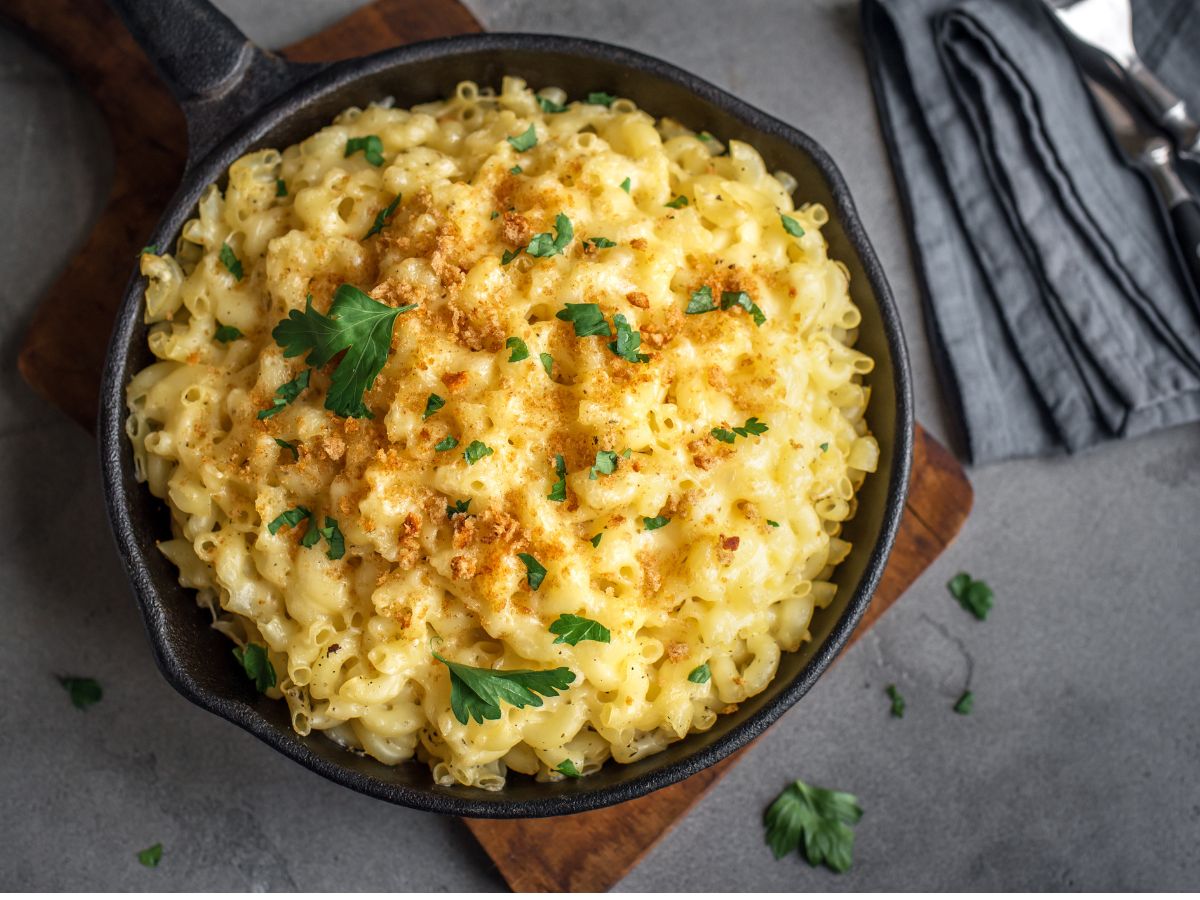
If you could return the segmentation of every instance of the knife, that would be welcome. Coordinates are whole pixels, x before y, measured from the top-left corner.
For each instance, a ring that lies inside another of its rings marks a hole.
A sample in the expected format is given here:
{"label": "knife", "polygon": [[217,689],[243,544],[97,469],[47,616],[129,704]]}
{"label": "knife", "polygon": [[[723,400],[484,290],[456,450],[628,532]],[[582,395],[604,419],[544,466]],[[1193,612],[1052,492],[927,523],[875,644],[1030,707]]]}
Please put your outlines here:
{"label": "knife", "polygon": [[1093,78],[1085,76],[1085,80],[1100,114],[1126,163],[1148,178],[1167,212],[1182,261],[1196,291],[1200,294],[1200,200],[1188,190],[1176,171],[1175,152],[1170,141],[1152,126],[1145,122],[1131,106],[1108,87]]}

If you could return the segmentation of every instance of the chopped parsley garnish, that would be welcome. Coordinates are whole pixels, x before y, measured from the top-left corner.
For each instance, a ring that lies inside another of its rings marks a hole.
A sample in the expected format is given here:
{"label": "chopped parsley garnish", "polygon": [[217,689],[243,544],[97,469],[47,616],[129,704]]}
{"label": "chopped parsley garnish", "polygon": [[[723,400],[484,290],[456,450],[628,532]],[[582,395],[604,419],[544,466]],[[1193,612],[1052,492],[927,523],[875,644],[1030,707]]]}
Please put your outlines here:
{"label": "chopped parsley garnish", "polygon": [[458,500],[452,505],[447,505],[447,518],[451,519],[456,515],[467,513],[471,502],[471,498],[466,500]]}
{"label": "chopped parsley garnish", "polygon": [[540,360],[548,376],[552,376],[553,358],[548,352],[543,352],[539,354]]}
{"label": "chopped parsley garnish", "polygon": [[665,526],[672,520],[668,517],[660,516],[654,517],[643,517],[643,523],[645,530],[649,531],[656,530]]}
{"label": "chopped parsley garnish", "polygon": [[701,140],[706,142],[710,142],[716,140],[711,134],[706,131],[702,131],[696,136]]}
{"label": "chopped parsley garnish", "polygon": [[499,217],[500,215],[499,211],[493,210],[490,215],[490,219],[493,220]]}
{"label": "chopped parsley garnish", "polygon": [[551,257],[561,253],[570,242],[574,235],[572,223],[566,215],[560,213],[556,216],[555,225],[555,233],[553,237],[549,232],[533,235],[525,251],[532,257]]}
{"label": "chopped parsley garnish", "polygon": [[518,152],[525,152],[536,146],[538,140],[535,127],[532,122],[526,131],[517,136],[511,136],[506,138],[507,142]]}
{"label": "chopped parsley garnish", "polygon": [[518,708],[529,706],[540,707],[544,704],[540,696],[555,697],[575,680],[575,675],[569,668],[563,667],[547,670],[500,670],[477,667],[451,662],[434,651],[433,656],[449,668],[451,683],[451,706],[456,719],[465,726],[473,719],[480,723],[501,718],[501,701]]}
{"label": "chopped parsley garnish", "polygon": [[582,775],[572,760],[568,758],[562,761],[559,765],[555,767],[555,770],[570,778],[578,778]]}
{"label": "chopped parsley garnish", "polygon": [[742,426],[734,426],[732,430],[721,427],[713,428],[710,434],[718,440],[725,443],[733,444],[738,436],[745,438],[752,435],[759,436],[769,429],[766,423],[762,423],[755,417],[749,417]]}
{"label": "chopped parsley garnish", "polygon": [[854,838],[852,826],[861,819],[862,811],[853,795],[812,787],[798,780],[787,787],[769,807],[764,815],[765,839],[778,860],[799,848],[811,866],[823,864],[835,872],[843,873],[851,866]]}
{"label": "chopped parsley garnish", "polygon": [[594,535],[590,540],[589,538],[590,542],[594,548],[598,548],[603,536],[604,532],[602,531]]}
{"label": "chopped parsley garnish", "polygon": [[215,340],[221,343],[228,343],[243,337],[243,333],[237,328],[233,326],[220,324],[218,321],[218,326],[214,335]]}
{"label": "chopped parsley garnish", "polygon": [[632,449],[627,447],[620,454],[622,458],[629,459],[632,453]]}
{"label": "chopped parsley garnish", "polygon": [[549,631],[558,636],[553,643],[557,644],[564,643],[574,646],[583,641],[594,641],[602,643],[610,643],[611,635],[610,630],[598,622],[584,617],[571,614],[562,614],[550,626]]}
{"label": "chopped parsley garnish", "polygon": [[965,690],[953,707],[954,712],[961,715],[969,715],[973,709],[973,693],[969,690]]}
{"label": "chopped parsley garnish", "polygon": [[951,594],[959,601],[963,608],[980,620],[985,620],[993,605],[994,596],[991,588],[985,582],[973,580],[970,575],[964,572],[960,572],[948,582],[947,587]]}
{"label": "chopped parsley garnish", "polygon": [[627,177],[620,183],[620,188],[628,194],[631,193],[631,177]]}
{"label": "chopped parsley garnish", "polygon": [[743,291],[736,292],[723,292],[721,296],[720,307],[724,311],[736,305],[742,308],[750,315],[757,326],[761,326],[766,320],[765,314],[752,300],[749,294]]}
{"label": "chopped parsley garnish", "polygon": [[440,452],[451,450],[458,446],[458,439],[452,435],[448,435],[434,446],[435,451]]}
{"label": "chopped parsley garnish", "polygon": [[300,541],[301,547],[310,548],[316,545],[320,538],[320,533],[316,518],[310,516],[308,520],[308,526]]}
{"label": "chopped parsley garnish", "polygon": [[506,267],[511,261],[521,254],[524,249],[522,246],[513,250],[505,250],[501,258],[501,264]]}
{"label": "chopped parsley garnish", "polygon": [[590,468],[589,480],[597,480],[600,474],[609,475],[616,471],[619,458],[616,452],[608,450],[599,450],[596,454],[594,465]]}
{"label": "chopped parsley garnish", "polygon": [[780,218],[783,227],[788,234],[797,237],[801,237],[806,233],[797,220],[787,215],[781,214]]}
{"label": "chopped parsley garnish", "polygon": [[243,648],[233,648],[233,654],[248,676],[252,680],[259,691],[264,693],[269,689],[276,686],[277,681],[275,669],[269,659],[266,647],[255,643],[249,643]]}
{"label": "chopped parsley garnish", "polygon": [[332,560],[337,560],[343,558],[345,551],[344,537],[341,532],[336,519],[326,516],[324,520],[324,526],[318,531],[328,544],[327,557]]}
{"label": "chopped parsley garnish", "polygon": [[779,528],[780,524],[773,520],[767,519],[766,521],[768,525],[774,528]]}
{"label": "chopped parsley garnish", "polygon": [[548,98],[541,96],[537,96],[536,98],[539,105],[543,112],[550,114],[556,114],[566,112],[568,108],[566,105],[560,104],[553,101]]}
{"label": "chopped parsley garnish", "polygon": [[688,681],[697,684],[704,684],[709,682],[711,678],[711,672],[708,664],[705,663],[698,666],[691,671],[688,676]]}
{"label": "chopped parsley garnish", "polygon": [[364,395],[370,388],[386,362],[396,319],[400,314],[416,308],[414,304],[394,308],[377,301],[352,285],[343,284],[336,289],[328,317],[314,310],[310,294],[304,313],[294,310],[271,331],[276,343],[283,348],[285,357],[293,357],[308,352],[306,363],[314,368],[324,366],[340,352],[346,351],[333,373],[324,407],[343,417],[374,418],[364,402]]}
{"label": "chopped parsley garnish", "polygon": [[297,461],[299,458],[298,447],[292,442],[279,438],[274,438],[274,442],[280,447],[289,450]]}
{"label": "chopped parsley garnish", "polygon": [[608,344],[609,349],[615,354],[622,358],[634,363],[646,363],[651,358],[646,354],[638,352],[642,339],[639,331],[633,329],[628,322],[623,314],[617,313],[614,317],[614,324],[616,331],[616,340]]}
{"label": "chopped parsley garnish", "polygon": [[310,510],[303,506],[297,506],[283,512],[268,524],[268,530],[271,535],[275,535],[284,527],[294,528],[306,519],[310,518],[311,514]]}
{"label": "chopped parsley garnish", "polygon": [[534,557],[530,554],[526,553],[518,553],[518,558],[524,563],[527,574],[527,582],[531,590],[537,590],[545,578],[547,571],[543,565]]}
{"label": "chopped parsley garnish", "polygon": [[884,689],[891,702],[890,711],[892,716],[898,718],[902,718],[904,714],[906,704],[904,699],[894,684],[890,684]]}
{"label": "chopped parsley garnish", "polygon": [[706,283],[691,294],[688,305],[685,312],[690,315],[700,314],[715,311],[717,307],[710,287]]}
{"label": "chopped parsley garnish", "polygon": [[156,868],[162,859],[163,849],[161,842],[137,852],[136,856],[139,863],[148,868]]}
{"label": "chopped parsley garnish", "polygon": [[102,688],[96,680],[89,677],[58,676],[58,681],[68,693],[72,704],[78,709],[83,710],[100,701],[103,695]]}
{"label": "chopped parsley garnish", "polygon": [[424,420],[435,414],[445,406],[445,399],[436,394],[432,393],[428,396],[422,419]]}
{"label": "chopped parsley garnish", "polygon": [[384,227],[393,217],[401,200],[401,195],[397,194],[394,200],[376,215],[373,225],[363,238],[365,240],[376,234],[381,232]]}
{"label": "chopped parsley garnish", "polygon": [[309,386],[311,369],[306,369],[294,379],[285,383],[275,390],[274,398],[271,406],[258,412],[257,418],[261,420],[272,416],[280,412],[298,397],[301,392]]}
{"label": "chopped parsley garnish", "polygon": [[558,479],[552,486],[550,493],[546,497],[553,502],[562,502],[566,500],[566,475],[567,473],[564,456],[556,453],[554,466]]}
{"label": "chopped parsley garnish", "polygon": [[824,442],[819,445],[820,450],[823,452],[827,452],[829,448],[829,442]]}
{"label": "chopped parsley garnish", "polygon": [[689,202],[686,196],[681,194],[676,196],[673,200],[665,204],[666,207],[677,209],[688,206]]}
{"label": "chopped parsley garnish", "polygon": [[522,361],[529,357],[529,351],[527,345],[521,338],[513,336],[508,338],[505,343],[506,348],[511,349],[512,352],[508,359],[510,363]]}
{"label": "chopped parsley garnish", "polygon": [[617,99],[615,95],[610,94],[606,92],[590,92],[587,96],[587,103],[596,105],[609,106]]}
{"label": "chopped parsley garnish", "polygon": [[730,444],[734,443],[736,439],[736,435],[732,431],[719,427],[711,429],[710,434],[719,441]]}
{"label": "chopped parsley garnish", "polygon": [[556,318],[573,323],[576,337],[582,337],[597,335],[607,337],[613,336],[610,328],[598,304],[592,303],[566,303],[563,309],[556,313]]}
{"label": "chopped parsley garnish", "polygon": [[595,247],[602,249],[614,247],[617,246],[615,242],[603,237],[595,237],[584,240],[586,241],[582,242],[586,245],[590,244]]}
{"label": "chopped parsley garnish", "polygon": [[156,245],[145,245],[139,253],[139,256],[143,254],[159,255],[158,250]]}
{"label": "chopped parsley garnish", "polygon": [[473,465],[480,460],[493,454],[495,450],[478,440],[473,440],[467,447],[464,452],[464,458],[469,465]]}
{"label": "chopped parsley garnish", "polygon": [[276,178],[276,197],[284,197],[288,196],[288,191],[286,183],[282,178]]}
{"label": "chopped parsley garnish", "polygon": [[244,270],[241,262],[233,250],[228,244],[223,242],[219,252],[219,260],[238,282],[244,278]]}
{"label": "chopped parsley garnish", "polygon": [[383,153],[383,145],[381,139],[375,135],[368,135],[363,137],[348,139],[345,147],[344,158],[352,156],[355,152],[362,151],[367,162],[376,167],[382,166],[384,162]]}
{"label": "chopped parsley garnish", "polygon": [[518,175],[523,174],[523,168],[519,165],[514,165],[508,172],[513,175]]}

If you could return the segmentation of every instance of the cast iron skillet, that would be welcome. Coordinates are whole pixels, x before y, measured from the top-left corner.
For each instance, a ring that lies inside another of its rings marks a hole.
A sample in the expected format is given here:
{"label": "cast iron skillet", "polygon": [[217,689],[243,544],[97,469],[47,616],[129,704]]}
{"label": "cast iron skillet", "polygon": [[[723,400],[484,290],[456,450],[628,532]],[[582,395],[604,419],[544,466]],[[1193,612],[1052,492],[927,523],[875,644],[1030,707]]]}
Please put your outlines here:
{"label": "cast iron skillet", "polygon": [[127,567],[159,665],[168,681],[190,701],[229,720],[311,770],[360,792],[422,810],[476,817],[533,817],[576,813],[624,801],[668,785],[715,763],[756,737],[803,695],[841,649],[869,602],[891,549],[906,496],[913,431],[908,363],[898,314],[887,282],[856,213],[847,186],[831,159],[810,137],[672,65],[625,49],[581,39],[528,34],[484,34],[429,41],[327,66],[297,66],[260,50],[204,0],[113,0],[114,6],[157,66],[187,114],[191,153],[182,183],[150,240],[159,247],[172,247],[206,184],[221,181],[229,163],[252,149],[290,145],[319,129],[345,108],[393,95],[400,108],[446,96],[463,79],[497,87],[504,73],[523,77],[534,87],[558,85],[574,98],[599,89],[629,98],[656,116],[669,115],[698,130],[750,142],[762,152],[770,170],[785,169],[798,179],[797,197],[826,205],[832,219],[823,229],[833,256],[849,266],[853,298],[863,313],[859,347],[876,359],[868,421],[881,446],[881,467],[860,492],[857,515],[844,531],[854,549],[837,571],[838,597],[813,619],[811,642],[798,652],[785,655],[772,685],[711,728],[632,765],[609,764],[595,776],[546,785],[515,774],[501,792],[435,785],[423,763],[390,767],[345,751],[317,733],[303,738],[291,731],[286,704],[260,696],[236,665],[227,639],[210,628],[191,591],[179,587],[174,567],[155,550],[155,541],[169,536],[169,513],[133,476],[132,454],[124,432],[124,390],[133,374],[152,361],[141,316],[144,280],[135,272],[127,287],[106,359],[99,418],[100,448],[107,503],[119,551]]}

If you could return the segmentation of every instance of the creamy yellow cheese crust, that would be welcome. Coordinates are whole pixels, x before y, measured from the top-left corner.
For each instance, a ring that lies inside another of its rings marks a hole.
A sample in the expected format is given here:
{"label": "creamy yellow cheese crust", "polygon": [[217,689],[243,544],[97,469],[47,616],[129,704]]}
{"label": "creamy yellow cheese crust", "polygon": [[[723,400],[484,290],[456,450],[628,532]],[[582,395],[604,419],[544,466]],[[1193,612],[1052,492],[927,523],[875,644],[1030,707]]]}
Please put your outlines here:
{"label": "creamy yellow cheese crust", "polygon": [[[769,684],[783,653],[802,645],[813,611],[834,599],[831,571],[850,549],[838,536],[864,475],[875,469],[879,451],[864,422],[871,359],[851,348],[861,316],[849,297],[847,269],[827,256],[821,205],[793,206],[789,176],[768,173],[754,148],[732,140],[728,147],[620,100],[545,113],[523,81],[507,77],[498,93],[464,82],[450,99],[405,111],[384,104],[350,110],[297,146],[248,154],[231,166],[225,191],[210,186],[172,255],[143,254],[149,344],[158,359],[129,385],[129,423],[138,474],[171,509],[174,538],[159,545],[233,640],[265,645],[297,732],[318,731],[387,763],[424,758],[440,782],[500,788],[509,769],[553,781],[566,759],[586,776],[610,757],[628,763],[702,729]],[[344,282],[391,306],[418,304],[397,319],[387,363],[364,399],[374,418],[341,418],[323,407],[333,364],[313,373],[310,386],[275,416],[257,417],[306,365],[283,356],[270,331],[309,295],[322,313]],[[570,667],[577,679],[564,694],[485,723],[460,724],[451,711],[449,671],[431,655],[431,644],[455,662],[498,669]],[[647,362],[630,362],[555,315],[568,303],[597,303],[610,325],[618,312],[640,333]],[[266,525],[296,505],[337,520],[347,548],[341,560],[299,543],[304,525],[271,533]],[[556,643],[549,624],[567,612],[596,620],[611,630],[611,642]],[[501,259],[554,227],[563,213],[575,231],[561,255]],[[765,317],[761,325],[741,306],[688,315],[689,300],[707,285],[713,297],[744,291]],[[373,135],[382,143],[382,165],[347,149],[347,140]],[[543,584],[531,591],[520,552],[534,556],[548,571]],[[566,500],[552,502],[556,454],[567,465]],[[619,454],[615,472],[591,476],[600,450]],[[718,440],[753,416],[769,430]],[[476,439],[494,451],[471,464],[462,451]],[[533,125],[538,143],[522,153],[510,142]],[[239,281],[220,258],[225,244],[244,269]],[[512,336],[528,345],[529,358],[510,363]],[[394,214],[376,234],[365,236],[398,195]],[[429,395],[444,397],[445,407],[424,419]],[[237,328],[241,338],[219,342],[219,326]],[[687,676],[704,664],[712,677],[700,684]],[[545,89],[543,99],[565,104],[561,90]],[[468,500],[467,513],[448,515],[447,506]]]}

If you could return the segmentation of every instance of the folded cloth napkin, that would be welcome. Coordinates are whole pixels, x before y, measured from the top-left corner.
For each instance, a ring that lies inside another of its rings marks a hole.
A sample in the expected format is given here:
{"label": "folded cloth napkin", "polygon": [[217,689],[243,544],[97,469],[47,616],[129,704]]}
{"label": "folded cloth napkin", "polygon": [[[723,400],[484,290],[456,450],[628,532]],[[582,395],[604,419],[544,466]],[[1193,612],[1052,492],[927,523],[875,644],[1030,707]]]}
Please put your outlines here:
{"label": "folded cloth napkin", "polygon": [[[1034,0],[863,0],[864,40],[880,118],[907,214],[923,288],[934,357],[960,409],[970,458],[977,463],[1088,447],[1097,442],[1200,419],[1200,301],[1181,268],[1162,213],[1146,181],[1123,165],[1090,102],[1090,96],[1049,14]],[[1196,110],[1200,110],[1200,5],[1193,0],[1138,0],[1134,4],[1135,40],[1144,60]]]}

